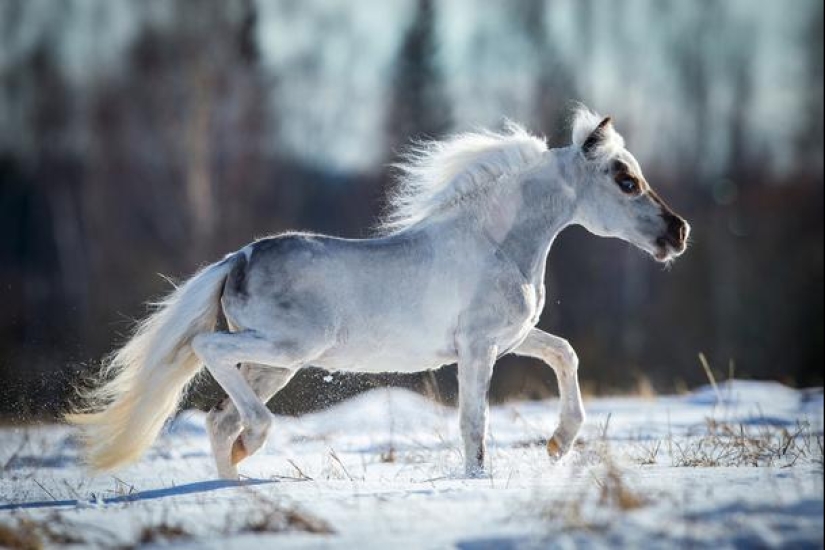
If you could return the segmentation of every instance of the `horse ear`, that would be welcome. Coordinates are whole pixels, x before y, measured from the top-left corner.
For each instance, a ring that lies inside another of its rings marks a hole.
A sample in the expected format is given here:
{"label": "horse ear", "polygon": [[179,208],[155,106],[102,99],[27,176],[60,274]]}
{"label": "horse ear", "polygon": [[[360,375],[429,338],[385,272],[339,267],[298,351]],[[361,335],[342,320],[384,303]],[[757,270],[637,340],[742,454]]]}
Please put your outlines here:
{"label": "horse ear", "polygon": [[602,141],[606,138],[607,132],[612,123],[612,118],[608,116],[602,120],[590,134],[581,146],[583,151],[586,156],[592,155],[598,147]]}

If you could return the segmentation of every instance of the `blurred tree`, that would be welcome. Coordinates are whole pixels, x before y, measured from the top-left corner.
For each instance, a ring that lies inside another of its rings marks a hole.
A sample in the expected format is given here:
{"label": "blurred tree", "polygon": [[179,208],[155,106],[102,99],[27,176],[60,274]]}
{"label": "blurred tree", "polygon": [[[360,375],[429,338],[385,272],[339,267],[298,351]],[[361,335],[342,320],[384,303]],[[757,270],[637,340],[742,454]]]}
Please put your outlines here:
{"label": "blurred tree", "polygon": [[391,99],[388,107],[387,124],[388,145],[395,151],[413,139],[442,137],[452,126],[449,100],[445,91],[439,62],[438,53],[436,12],[433,0],[417,0],[415,14],[404,39],[395,64]]}
{"label": "blurred tree", "polygon": [[807,66],[804,73],[809,81],[803,85],[805,94],[803,112],[811,114],[812,116],[805,116],[795,145],[800,171],[808,177],[814,178],[823,173],[823,116],[813,116],[814,113],[822,114],[824,89],[823,76],[825,69],[823,61],[825,54],[823,44],[825,32],[823,28],[825,17],[825,8],[822,2],[815,1],[812,14],[808,18],[807,28],[798,36],[799,44]]}
{"label": "blurred tree", "polygon": [[571,98],[579,97],[570,68],[557,51],[554,44],[548,35],[546,23],[548,14],[553,12],[553,2],[545,0],[525,0],[523,10],[515,10],[515,16],[519,18],[520,25],[534,50],[536,62],[536,103],[535,107],[536,117],[532,124],[546,133],[551,143],[565,143],[569,140],[567,120],[571,106]]}
{"label": "blurred tree", "polygon": [[[400,148],[411,137],[439,137],[455,123],[468,127],[509,114],[549,136],[553,145],[567,142],[567,101],[580,98],[611,111],[658,191],[694,224],[694,242],[688,255],[666,274],[641,254],[574,228],[564,233],[554,247],[548,270],[548,304],[541,326],[572,339],[582,359],[584,383],[597,391],[628,387],[642,368],[661,390],[705,381],[695,353],[705,350],[717,368],[736,359],[739,374],[820,384],[823,347],[822,1],[802,0],[792,14],[766,0],[745,11],[740,2],[643,0],[609,5],[591,0],[523,0],[512,4],[477,2],[455,11],[452,3],[416,0],[397,22],[365,14],[360,4],[309,2],[264,3],[253,0],[150,2],[95,0],[52,3],[0,0],[0,372],[0,409],[52,411],[68,391],[67,378],[112,348],[144,309],[141,303],[170,289],[156,273],[185,278],[198,266],[263,235],[292,228],[366,237],[386,175],[376,166],[331,169],[325,154],[337,146],[358,150],[373,124],[359,119],[385,108],[383,135],[369,137],[368,146]],[[496,374],[492,396],[542,396],[554,385],[551,372],[537,364],[532,374],[509,361]],[[362,98],[366,81],[387,94],[387,103],[353,111],[340,107]],[[304,377],[288,407],[298,412],[318,372]],[[386,56],[380,45],[399,44],[390,79],[382,79]],[[354,386],[342,386],[341,397],[365,384],[392,382],[392,377],[352,378]],[[449,395],[449,369],[430,387]],[[273,27],[272,19],[297,22]],[[365,80],[363,69],[379,71]]]}

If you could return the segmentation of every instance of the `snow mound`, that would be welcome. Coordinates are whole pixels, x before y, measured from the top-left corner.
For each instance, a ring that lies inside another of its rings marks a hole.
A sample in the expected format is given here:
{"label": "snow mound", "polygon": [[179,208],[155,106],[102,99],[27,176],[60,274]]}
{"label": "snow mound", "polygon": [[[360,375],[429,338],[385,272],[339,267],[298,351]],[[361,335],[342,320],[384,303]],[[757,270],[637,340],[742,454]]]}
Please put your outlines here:
{"label": "snow mound", "polygon": [[444,420],[454,414],[453,409],[446,408],[423,396],[405,389],[393,388],[371,390],[322,411],[308,414],[301,417],[302,427],[320,434],[347,433],[351,434],[378,433],[391,429],[401,432],[419,431],[428,427],[434,429],[444,424]]}
{"label": "snow mound", "polygon": [[734,379],[722,382],[715,387],[711,385],[702,386],[693,391],[688,398],[690,402],[699,405],[706,405],[723,404],[733,406],[751,405],[758,406],[780,403],[784,405],[791,404],[795,405],[799,404],[802,395],[799,391],[777,382],[753,381],[738,380]]}

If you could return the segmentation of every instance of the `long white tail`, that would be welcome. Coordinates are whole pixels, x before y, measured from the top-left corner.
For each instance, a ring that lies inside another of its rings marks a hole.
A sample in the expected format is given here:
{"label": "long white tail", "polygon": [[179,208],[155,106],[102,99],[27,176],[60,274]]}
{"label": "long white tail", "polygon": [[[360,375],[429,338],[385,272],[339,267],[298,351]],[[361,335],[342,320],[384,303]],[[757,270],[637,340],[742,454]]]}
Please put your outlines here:
{"label": "long white tail", "polygon": [[157,304],[157,310],[138,324],[131,339],[109,357],[104,367],[101,386],[80,393],[84,403],[81,411],[66,416],[67,421],[81,426],[86,462],[94,470],[110,470],[135,460],[154,442],[168,417],[174,413],[184,389],[202,367],[191,347],[191,339],[198,334],[214,330],[218,314],[223,284],[234,262],[233,256],[203,269]]}

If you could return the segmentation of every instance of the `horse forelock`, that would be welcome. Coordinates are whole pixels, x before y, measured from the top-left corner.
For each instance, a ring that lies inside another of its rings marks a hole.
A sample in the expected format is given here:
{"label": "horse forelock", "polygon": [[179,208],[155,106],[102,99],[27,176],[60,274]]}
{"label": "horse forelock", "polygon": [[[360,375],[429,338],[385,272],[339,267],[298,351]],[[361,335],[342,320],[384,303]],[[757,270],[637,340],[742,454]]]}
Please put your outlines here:
{"label": "horse forelock", "polygon": [[420,223],[438,213],[468,202],[464,199],[485,194],[514,175],[535,164],[548,149],[544,139],[532,135],[516,123],[508,123],[503,133],[497,133],[489,131],[459,134],[442,141],[429,141],[415,143],[394,167],[398,174],[394,188],[389,197],[387,212],[378,229],[385,233],[395,233]]}

